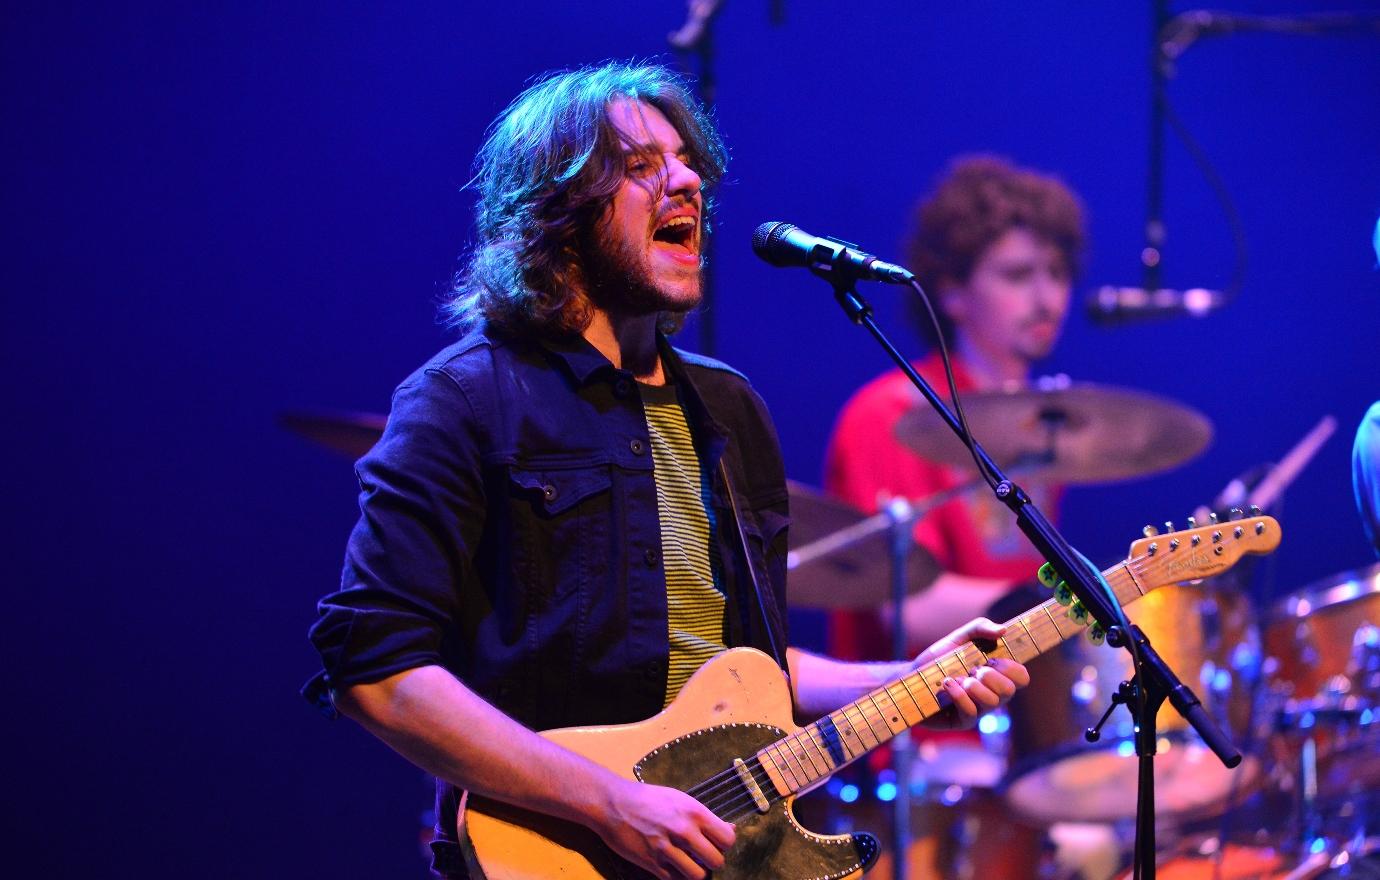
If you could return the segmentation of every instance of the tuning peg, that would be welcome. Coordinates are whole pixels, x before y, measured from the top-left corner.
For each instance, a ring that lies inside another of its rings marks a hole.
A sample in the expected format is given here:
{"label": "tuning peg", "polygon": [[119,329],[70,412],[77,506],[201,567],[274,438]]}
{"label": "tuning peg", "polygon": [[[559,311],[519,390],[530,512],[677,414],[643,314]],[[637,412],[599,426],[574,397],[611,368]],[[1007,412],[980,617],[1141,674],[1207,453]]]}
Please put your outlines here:
{"label": "tuning peg", "polygon": [[1160,533],[1155,526],[1147,524],[1143,528],[1142,533],[1144,537],[1148,538],[1156,536]]}
{"label": "tuning peg", "polygon": [[1251,517],[1260,516],[1262,512],[1260,506],[1253,504],[1249,506],[1249,513]]}
{"label": "tuning peg", "polygon": [[1196,517],[1192,516],[1188,516],[1186,521],[1188,529],[1192,529],[1197,527],[1197,521]]}
{"label": "tuning peg", "polygon": [[1040,568],[1037,573],[1037,578],[1041,584],[1050,589],[1054,589],[1059,582],[1057,573],[1051,563],[1046,562]]}
{"label": "tuning peg", "polygon": [[1074,595],[1066,582],[1060,581],[1054,589],[1054,595],[1059,604],[1066,606],[1071,606],[1074,602]]}
{"label": "tuning peg", "polygon": [[1244,518],[1244,512],[1239,508],[1232,507],[1229,514],[1230,521],[1237,521]]}
{"label": "tuning peg", "polygon": [[1217,524],[1219,520],[1218,514],[1215,512],[1209,512],[1209,519],[1212,524]]}
{"label": "tuning peg", "polygon": [[1175,531],[1174,523],[1171,521],[1165,521],[1164,526],[1164,531],[1167,533]]}

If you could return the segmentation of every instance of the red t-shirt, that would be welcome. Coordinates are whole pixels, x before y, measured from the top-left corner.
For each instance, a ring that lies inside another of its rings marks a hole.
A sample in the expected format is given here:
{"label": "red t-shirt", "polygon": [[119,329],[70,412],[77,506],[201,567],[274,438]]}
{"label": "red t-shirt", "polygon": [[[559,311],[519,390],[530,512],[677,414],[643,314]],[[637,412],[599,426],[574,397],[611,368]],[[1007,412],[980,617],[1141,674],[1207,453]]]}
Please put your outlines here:
{"label": "red t-shirt", "polygon": [[[842,410],[834,428],[826,457],[825,491],[868,513],[876,512],[890,498],[900,496],[919,506],[927,497],[970,480],[976,469],[963,471],[922,458],[895,438],[895,427],[902,415],[914,408],[929,405],[898,368],[875,379],[856,392]],[[932,555],[944,570],[967,576],[1032,580],[1043,561],[1020,531],[1009,509],[996,499],[984,483],[934,508],[915,524],[915,541]],[[891,644],[872,613],[839,612],[830,616],[830,653],[844,659],[889,659],[885,647]],[[946,401],[948,385],[937,352],[913,365]],[[1058,491],[1022,484],[1039,508],[1053,518]],[[959,359],[953,358],[955,382],[960,393],[974,390],[974,383]]]}

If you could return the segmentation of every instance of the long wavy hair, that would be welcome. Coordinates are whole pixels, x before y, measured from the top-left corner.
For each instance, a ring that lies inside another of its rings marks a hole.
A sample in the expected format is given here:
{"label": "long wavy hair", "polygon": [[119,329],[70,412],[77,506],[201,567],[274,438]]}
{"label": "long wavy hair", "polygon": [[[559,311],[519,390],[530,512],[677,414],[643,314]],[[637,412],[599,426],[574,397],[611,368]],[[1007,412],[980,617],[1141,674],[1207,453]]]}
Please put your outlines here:
{"label": "long wavy hair", "polygon": [[[483,320],[510,332],[560,336],[580,333],[591,320],[591,307],[585,295],[585,258],[595,226],[625,178],[625,163],[618,132],[609,119],[609,104],[619,97],[644,102],[662,112],[683,138],[691,165],[707,188],[721,180],[727,156],[715,126],[682,76],[662,66],[612,62],[545,75],[519,95],[491,126],[476,159],[473,184],[477,189],[476,243],[442,308],[448,323],[465,329]],[[712,207],[705,198],[705,217]]]}

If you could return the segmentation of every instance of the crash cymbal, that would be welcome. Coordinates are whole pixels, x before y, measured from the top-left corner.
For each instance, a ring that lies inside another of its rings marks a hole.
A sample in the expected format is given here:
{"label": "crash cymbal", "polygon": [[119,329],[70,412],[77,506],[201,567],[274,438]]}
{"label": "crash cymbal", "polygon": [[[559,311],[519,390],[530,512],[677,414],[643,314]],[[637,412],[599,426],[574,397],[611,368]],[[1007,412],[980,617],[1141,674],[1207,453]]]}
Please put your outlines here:
{"label": "crash cymbal", "polygon": [[[1205,449],[1214,434],[1211,423],[1205,415],[1183,404],[1145,392],[1092,384],[1048,383],[1029,389],[963,394],[962,399],[971,431],[993,460],[1004,469],[1024,463],[1032,468],[1023,479],[1028,482],[1071,484],[1107,483],[1166,471],[1193,458]],[[933,410],[922,405],[903,415],[894,429],[899,441],[927,459],[971,471],[976,470],[971,454]]]}
{"label": "crash cymbal", "polygon": [[330,450],[356,460],[370,450],[382,435],[387,418],[384,414],[340,411],[293,411],[280,414],[278,420],[280,425]]}
{"label": "crash cymbal", "polygon": [[[902,523],[905,529],[932,507],[977,487],[981,481],[974,480],[913,504],[900,498],[884,512],[868,517],[855,508],[806,485],[788,480],[792,520],[788,556],[788,602],[792,607],[830,609],[877,607],[892,599],[890,540],[893,524]],[[923,555],[912,547],[908,553],[908,592],[915,592],[927,584],[928,566],[909,565],[909,560]]]}
{"label": "crash cymbal", "polygon": [[889,588],[887,521],[885,517],[868,518],[859,510],[804,484],[788,480],[791,516],[788,560],[788,603],[795,607],[818,608],[874,607],[884,602]]}

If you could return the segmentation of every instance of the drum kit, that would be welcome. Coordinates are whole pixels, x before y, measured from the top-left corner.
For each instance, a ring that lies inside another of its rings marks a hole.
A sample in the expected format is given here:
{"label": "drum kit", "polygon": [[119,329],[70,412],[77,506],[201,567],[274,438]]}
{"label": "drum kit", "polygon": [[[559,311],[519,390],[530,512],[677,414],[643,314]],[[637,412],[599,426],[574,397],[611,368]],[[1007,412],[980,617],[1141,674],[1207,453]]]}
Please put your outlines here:
{"label": "drum kit", "polygon": [[[1380,571],[1379,567],[1329,578],[1271,603],[1251,593],[1239,572],[1158,589],[1125,609],[1181,678],[1191,686],[1246,756],[1240,767],[1228,771],[1168,705],[1157,719],[1156,793],[1162,878],[1255,878],[1380,877]],[[984,720],[982,741],[922,738],[910,775],[914,842],[906,859],[910,877],[1112,877],[1127,862],[1136,806],[1137,762],[1130,714],[1119,709],[1106,721],[1095,744],[1086,738],[1132,670],[1127,652],[1075,639],[1029,663],[1031,682],[1002,713]],[[1212,438],[1211,422],[1186,406],[1152,395],[1101,386],[1047,382],[1026,390],[966,395],[968,423],[998,464],[1015,472],[1018,482],[1069,485],[1105,483],[1164,471],[1198,454]],[[804,486],[793,485],[790,599],[798,608],[881,608],[892,599],[887,584],[886,513],[869,518]],[[874,767],[856,770],[801,807],[817,826],[836,831],[885,828],[887,807],[901,789],[893,771]],[[932,413],[916,409],[899,420],[895,436],[922,458],[972,471],[971,454]],[[1241,486],[1229,505],[1269,507],[1336,428],[1326,417],[1247,494]],[[982,853],[994,836],[1018,856],[995,861]],[[970,848],[933,838],[941,835],[977,834],[982,845]],[[919,512],[952,496],[908,501]],[[1020,836],[1022,827],[1040,836],[1035,844]],[[976,480],[954,491],[986,490]]]}
{"label": "drum kit", "polygon": [[[1330,577],[1269,603],[1255,598],[1236,574],[1164,587],[1128,607],[1127,612],[1247,756],[1236,770],[1226,770],[1170,708],[1160,714],[1156,778],[1160,877],[1295,880],[1348,876],[1380,878],[1380,566]],[[1031,683],[1002,711],[983,719],[982,739],[920,738],[905,781],[877,763],[847,770],[798,804],[807,824],[822,831],[879,830],[902,785],[913,806],[906,874],[913,877],[1113,877],[1126,863],[1136,800],[1136,766],[1129,713],[1114,712],[1094,744],[1085,738],[1131,671],[1126,652],[1074,638],[1030,663]],[[1109,387],[1055,381],[1019,391],[969,394],[963,399],[968,422],[993,459],[1021,482],[1072,485],[1102,483],[1168,470],[1203,451],[1213,435],[1209,419],[1176,401]],[[790,604],[801,609],[881,609],[892,599],[891,562],[898,522],[907,525],[934,505],[983,486],[977,479],[935,498],[920,499],[871,517],[802,484],[791,483]],[[362,456],[382,432],[383,416],[319,411],[284,414],[282,426],[342,454]],[[973,466],[968,452],[938,419],[918,410],[899,421],[896,437],[922,457],[959,468]],[[1268,508],[1336,427],[1328,417],[1288,453],[1241,502]],[[997,866],[975,865],[971,852],[1004,850],[1010,855]],[[981,847],[964,847],[961,837],[980,827]],[[888,872],[885,858],[871,876]]]}

